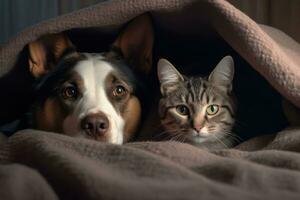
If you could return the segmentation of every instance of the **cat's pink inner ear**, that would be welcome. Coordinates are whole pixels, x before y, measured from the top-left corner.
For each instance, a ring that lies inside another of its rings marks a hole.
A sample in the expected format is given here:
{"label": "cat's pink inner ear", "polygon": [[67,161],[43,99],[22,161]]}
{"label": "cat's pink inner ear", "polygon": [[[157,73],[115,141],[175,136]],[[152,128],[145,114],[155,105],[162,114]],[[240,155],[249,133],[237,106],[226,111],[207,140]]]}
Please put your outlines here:
{"label": "cat's pink inner ear", "polygon": [[183,79],[182,75],[177,70],[168,60],[164,59],[160,59],[158,63],[158,69],[157,67],[158,77],[161,83],[162,84],[177,83],[178,81],[182,81]]}
{"label": "cat's pink inner ear", "polygon": [[214,84],[218,86],[225,87],[226,91],[227,89],[231,90],[231,87],[234,74],[234,62],[231,56],[226,56],[219,62],[215,68],[211,73],[209,76],[208,80]]}

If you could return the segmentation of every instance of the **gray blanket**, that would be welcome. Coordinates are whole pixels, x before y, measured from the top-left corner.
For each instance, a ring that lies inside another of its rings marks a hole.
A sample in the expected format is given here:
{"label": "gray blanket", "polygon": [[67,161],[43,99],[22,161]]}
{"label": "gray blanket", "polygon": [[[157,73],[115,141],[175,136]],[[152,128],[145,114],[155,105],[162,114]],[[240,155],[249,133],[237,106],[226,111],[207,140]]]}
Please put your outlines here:
{"label": "gray blanket", "polygon": [[232,199],[300,199],[300,132],[295,130],[287,130],[277,134],[254,139],[242,144],[235,149],[212,152],[205,151],[187,144],[172,142],[153,142],[131,143],[122,146],[102,143],[83,139],[75,139],[67,136],[50,133],[27,130],[16,134],[3,143],[0,152],[0,159],[3,163],[0,167],[0,181],[1,185],[0,192],[1,199],[132,199]]}
{"label": "gray blanket", "polygon": [[[300,128],[289,128],[284,131],[251,139],[232,149],[209,152],[189,145],[175,142],[133,142],[121,146],[74,138],[52,133],[30,130],[21,131],[8,138],[0,136],[0,199],[160,199],[300,199]],[[268,82],[277,92],[296,105],[300,107],[300,45],[283,33],[273,28],[257,24],[227,2],[222,0],[185,1],[181,0],[123,0],[107,2],[47,21],[27,29],[0,48],[0,90],[2,95],[0,99],[0,124],[18,118],[28,107],[31,101],[30,94],[31,80],[26,67],[26,44],[45,34],[66,31],[74,40],[80,50],[102,50],[111,42],[121,26],[129,20],[145,12],[150,12],[158,36],[156,44],[160,50],[159,55],[165,55],[177,48],[165,48],[160,43],[167,42],[171,46],[180,40],[171,41],[172,37],[186,39],[183,44],[204,44],[206,40],[209,45],[217,43],[216,49],[221,49],[219,44],[225,44],[231,48]],[[87,32],[99,35],[96,46],[84,46],[88,41],[91,35],[83,35]],[[216,61],[229,52],[224,51],[219,54],[202,55],[209,64],[209,59]],[[275,126],[279,123],[271,120],[268,125]],[[269,109],[270,117],[278,114]],[[173,51],[173,58],[181,56]],[[177,59],[178,64],[187,63]],[[221,38],[222,42],[217,41],[213,38]],[[182,51],[188,51],[182,44]],[[272,105],[267,100],[264,105]],[[200,60],[197,55],[194,60]]]}

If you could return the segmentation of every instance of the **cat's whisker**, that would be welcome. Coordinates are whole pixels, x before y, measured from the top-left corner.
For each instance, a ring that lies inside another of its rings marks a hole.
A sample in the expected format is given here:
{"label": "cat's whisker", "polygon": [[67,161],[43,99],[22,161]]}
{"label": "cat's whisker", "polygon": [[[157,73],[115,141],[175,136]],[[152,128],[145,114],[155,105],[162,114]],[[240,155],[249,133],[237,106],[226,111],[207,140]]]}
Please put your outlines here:
{"label": "cat's whisker", "polygon": [[174,135],[173,134],[173,138],[172,136],[170,140],[173,141],[177,141],[178,137],[182,136],[180,135],[182,134],[178,133]]}
{"label": "cat's whisker", "polygon": [[216,128],[214,127],[208,127],[208,129],[207,127],[208,131],[212,132],[216,130]]}
{"label": "cat's whisker", "polygon": [[241,143],[240,139],[239,139],[235,137],[233,136],[235,135],[228,134],[227,136],[231,138],[232,138],[232,140],[238,143]]}
{"label": "cat's whisker", "polygon": [[239,136],[238,135],[233,133],[229,131],[224,131],[224,134],[229,135],[236,138],[240,140],[240,142],[244,140]]}
{"label": "cat's whisker", "polygon": [[224,132],[225,135],[230,137],[237,142],[240,143],[243,141],[242,138],[241,138],[238,136],[232,133],[228,132]]}
{"label": "cat's whisker", "polygon": [[213,135],[216,139],[218,141],[223,145],[224,145],[225,148],[229,148],[224,142],[215,135],[213,133]]}
{"label": "cat's whisker", "polygon": [[187,139],[187,137],[183,135],[182,136],[182,141],[180,142],[184,143],[185,143],[185,142]]}
{"label": "cat's whisker", "polygon": [[183,132],[181,131],[186,131],[189,129],[178,129],[178,130],[173,132],[170,136],[170,140],[173,141],[177,141],[181,142],[181,140],[180,139],[185,137],[185,135],[181,133]]}
{"label": "cat's whisker", "polygon": [[167,130],[163,131],[160,133],[156,134],[153,138],[157,138],[164,135],[167,135],[175,133],[178,131],[182,130],[180,129],[170,129],[172,130]]}
{"label": "cat's whisker", "polygon": [[166,140],[172,140],[172,138],[176,136],[178,133],[176,132],[171,133],[173,134],[166,133],[166,136],[163,138]]}
{"label": "cat's whisker", "polygon": [[226,129],[221,129],[222,133],[226,135],[230,135],[239,139],[242,141],[243,139],[239,136],[234,133],[230,130]]}
{"label": "cat's whisker", "polygon": [[179,142],[183,142],[184,140],[182,139],[186,136],[183,134],[179,134],[181,133],[177,134],[176,138],[174,138],[175,140]]}

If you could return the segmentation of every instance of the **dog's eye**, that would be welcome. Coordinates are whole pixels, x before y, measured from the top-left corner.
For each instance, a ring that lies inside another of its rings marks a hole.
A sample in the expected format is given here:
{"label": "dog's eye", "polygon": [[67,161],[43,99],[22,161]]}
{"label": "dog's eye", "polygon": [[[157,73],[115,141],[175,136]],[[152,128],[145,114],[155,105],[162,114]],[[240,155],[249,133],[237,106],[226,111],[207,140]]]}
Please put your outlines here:
{"label": "dog's eye", "polygon": [[117,85],[113,91],[113,96],[117,97],[121,97],[125,95],[126,93],[127,95],[127,91],[124,86],[118,85],[118,87]]}
{"label": "dog's eye", "polygon": [[69,86],[65,88],[64,88],[62,92],[62,95],[64,99],[67,99],[76,98],[77,94],[77,89],[73,86]]}

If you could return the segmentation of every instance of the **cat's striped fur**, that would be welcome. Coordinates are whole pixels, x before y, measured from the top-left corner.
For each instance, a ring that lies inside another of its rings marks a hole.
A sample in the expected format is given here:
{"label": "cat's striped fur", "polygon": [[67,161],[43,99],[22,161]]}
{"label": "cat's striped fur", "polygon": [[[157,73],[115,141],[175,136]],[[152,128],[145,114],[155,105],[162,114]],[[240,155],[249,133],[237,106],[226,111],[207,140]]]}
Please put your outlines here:
{"label": "cat's striped fur", "polygon": [[210,75],[206,78],[198,77],[188,77],[181,75],[166,59],[161,59],[158,64],[158,76],[160,81],[162,97],[160,101],[159,110],[161,122],[164,128],[172,139],[191,143],[195,145],[210,149],[216,149],[232,147],[237,136],[232,133],[232,129],[235,123],[236,104],[232,94],[232,82],[234,71],[233,59],[229,56],[223,58]]}

